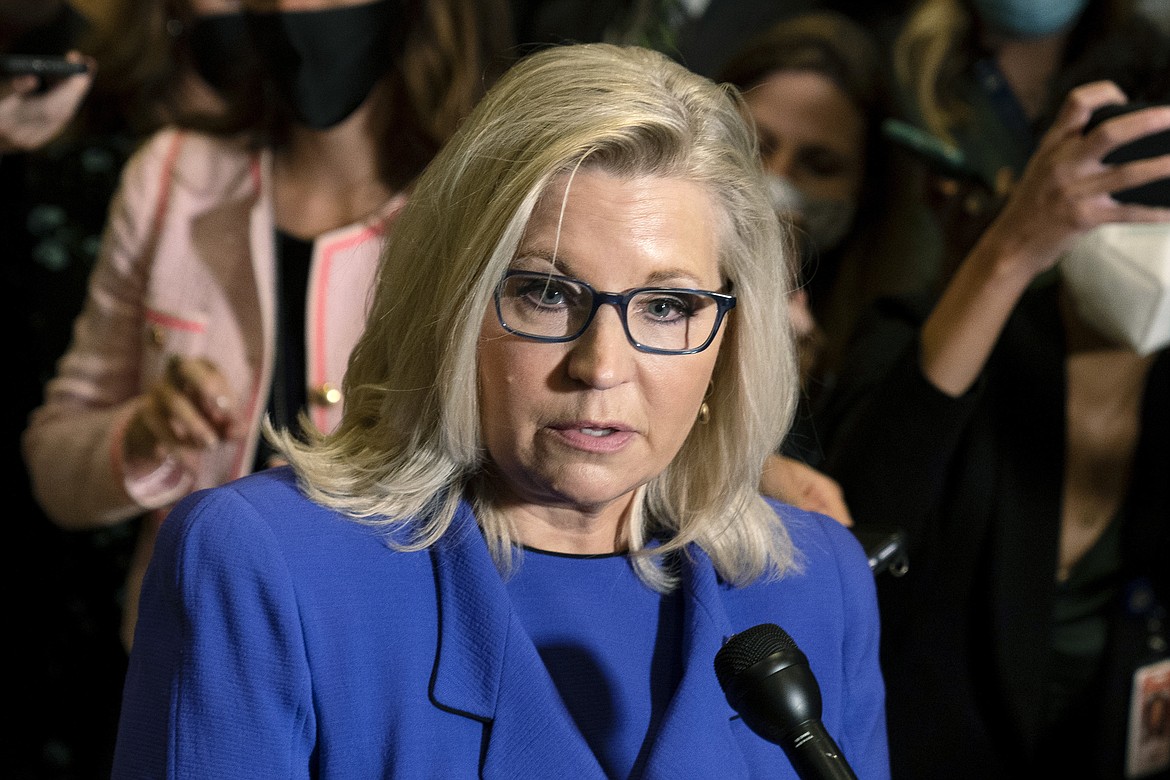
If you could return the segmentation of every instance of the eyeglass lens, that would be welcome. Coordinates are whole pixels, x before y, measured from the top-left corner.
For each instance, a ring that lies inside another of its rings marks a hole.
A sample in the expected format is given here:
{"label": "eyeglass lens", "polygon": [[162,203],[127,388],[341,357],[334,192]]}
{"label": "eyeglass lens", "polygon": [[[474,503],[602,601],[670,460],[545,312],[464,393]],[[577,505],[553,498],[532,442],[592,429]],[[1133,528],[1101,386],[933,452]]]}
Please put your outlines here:
{"label": "eyeglass lens", "polygon": [[[534,273],[509,275],[502,283],[498,297],[501,316],[507,328],[521,335],[559,340],[571,340],[584,332],[594,311],[594,292],[586,285],[567,278]],[[638,344],[658,350],[681,351],[699,348],[710,338],[717,324],[719,307],[714,297],[699,292],[662,288],[638,290],[626,299],[623,315],[628,337]]]}

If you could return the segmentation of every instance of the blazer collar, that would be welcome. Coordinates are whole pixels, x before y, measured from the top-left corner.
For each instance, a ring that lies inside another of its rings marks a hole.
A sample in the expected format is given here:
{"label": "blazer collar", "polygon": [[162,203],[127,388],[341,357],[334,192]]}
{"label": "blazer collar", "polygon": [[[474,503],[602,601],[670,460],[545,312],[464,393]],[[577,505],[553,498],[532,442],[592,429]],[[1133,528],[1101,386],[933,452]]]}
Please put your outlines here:
{"label": "blazer collar", "polygon": [[511,608],[509,597],[468,504],[463,502],[445,538],[432,548],[439,608],[439,643],[430,692],[433,703],[442,708],[489,724],[487,745],[483,759],[482,777],[515,776],[518,767],[533,777],[605,778],[605,774],[571,718],[534,645]]}
{"label": "blazer collar", "polygon": [[693,544],[680,559],[681,586],[684,598],[683,669],[681,678],[661,724],[643,774],[643,778],[716,777],[732,779],[749,777],[749,771],[731,727],[731,720],[736,714],[726,701],[714,671],[714,656],[733,632],[723,601],[725,585],[720,582],[708,556]]}
{"label": "blazer collar", "polygon": [[[604,772],[568,712],[533,643],[511,607],[509,597],[468,504],[461,504],[448,535],[431,550],[436,575],[440,635],[429,695],[438,707],[491,725],[484,758],[483,777],[514,775],[518,767],[531,777],[605,778]],[[748,771],[729,724],[734,714],[718,686],[712,658],[731,631],[720,595],[721,587],[707,556],[697,549],[680,558],[684,602],[683,673],[658,732],[643,774],[645,778],[710,777],[748,777]]]}

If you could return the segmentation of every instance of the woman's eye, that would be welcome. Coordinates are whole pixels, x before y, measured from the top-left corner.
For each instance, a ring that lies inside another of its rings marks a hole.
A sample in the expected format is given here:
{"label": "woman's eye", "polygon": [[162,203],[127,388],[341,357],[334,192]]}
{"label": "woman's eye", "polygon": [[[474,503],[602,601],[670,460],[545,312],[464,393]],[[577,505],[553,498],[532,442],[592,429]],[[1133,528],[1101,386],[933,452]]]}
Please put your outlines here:
{"label": "woman's eye", "polygon": [[694,309],[682,298],[670,296],[658,296],[645,301],[641,308],[650,317],[659,321],[671,321],[681,318],[689,317]]}
{"label": "woman's eye", "polygon": [[565,304],[568,298],[562,285],[546,280],[537,280],[525,284],[518,292],[518,296],[523,298],[534,304],[545,307],[553,307]]}
{"label": "woman's eye", "polygon": [[822,178],[836,177],[844,174],[847,166],[846,160],[839,153],[820,147],[813,147],[800,150],[799,162],[805,170],[815,177]]}

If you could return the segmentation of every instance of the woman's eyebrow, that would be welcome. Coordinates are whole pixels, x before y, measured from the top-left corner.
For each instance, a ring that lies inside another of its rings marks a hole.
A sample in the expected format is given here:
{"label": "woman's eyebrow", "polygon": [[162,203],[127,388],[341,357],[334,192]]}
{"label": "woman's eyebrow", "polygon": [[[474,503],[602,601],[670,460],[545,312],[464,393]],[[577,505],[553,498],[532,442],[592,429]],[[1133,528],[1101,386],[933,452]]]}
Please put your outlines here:
{"label": "woman's eyebrow", "polygon": [[558,273],[566,275],[572,275],[571,265],[567,264],[563,256],[554,256],[552,250],[521,247],[516,253],[510,265],[515,268],[521,268],[525,270],[545,270],[542,268],[538,269],[533,267],[541,264],[533,261],[542,261]]}
{"label": "woman's eyebrow", "polygon": [[[547,270],[561,275],[588,281],[575,272],[571,263],[561,256],[554,257],[550,250],[520,248],[510,265],[513,269],[543,272]],[[636,287],[674,286],[703,287],[702,279],[691,270],[675,267],[655,271]],[[545,262],[550,268],[540,267]]]}
{"label": "woman's eyebrow", "polygon": [[681,268],[671,268],[656,271],[650,274],[643,286],[667,285],[667,283],[682,283],[694,287],[702,286],[701,279],[692,271]]}

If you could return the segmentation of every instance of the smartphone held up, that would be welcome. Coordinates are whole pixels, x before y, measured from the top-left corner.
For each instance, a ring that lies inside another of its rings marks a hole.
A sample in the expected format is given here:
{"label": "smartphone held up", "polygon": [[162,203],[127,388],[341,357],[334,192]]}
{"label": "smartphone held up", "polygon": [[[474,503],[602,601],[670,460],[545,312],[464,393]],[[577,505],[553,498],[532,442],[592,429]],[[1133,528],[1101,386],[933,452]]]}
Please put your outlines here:
{"label": "smartphone held up", "polygon": [[27,75],[35,75],[44,78],[64,78],[69,76],[87,72],[86,63],[74,61],[62,55],[47,55],[3,54],[0,58],[0,77],[9,78]]}

